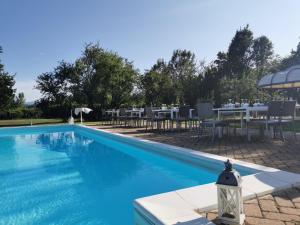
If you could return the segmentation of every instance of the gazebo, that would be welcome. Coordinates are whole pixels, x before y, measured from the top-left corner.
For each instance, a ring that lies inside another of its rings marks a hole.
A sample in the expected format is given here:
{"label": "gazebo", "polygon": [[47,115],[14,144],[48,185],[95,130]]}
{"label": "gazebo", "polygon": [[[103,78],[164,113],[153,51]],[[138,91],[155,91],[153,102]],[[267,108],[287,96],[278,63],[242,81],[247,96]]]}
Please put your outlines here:
{"label": "gazebo", "polygon": [[271,74],[266,75],[263,77],[261,79],[258,83],[258,88],[271,89],[287,89],[300,88],[300,65],[296,65],[288,68],[285,70],[281,71]]}

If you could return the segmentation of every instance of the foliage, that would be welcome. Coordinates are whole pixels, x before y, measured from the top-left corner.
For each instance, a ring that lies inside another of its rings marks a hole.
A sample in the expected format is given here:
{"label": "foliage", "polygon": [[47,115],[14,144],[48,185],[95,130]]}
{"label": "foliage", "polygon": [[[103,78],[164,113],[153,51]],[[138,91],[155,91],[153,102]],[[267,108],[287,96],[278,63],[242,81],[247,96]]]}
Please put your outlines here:
{"label": "foliage", "polygon": [[175,103],[185,104],[187,99],[188,101],[190,100],[186,98],[184,98],[189,96],[190,95],[189,90],[189,86],[193,80],[198,74],[197,73],[197,67],[194,53],[190,51],[186,50],[179,50],[179,49],[174,51],[172,56],[168,64],[167,70],[171,77],[173,83],[173,87],[175,94]]}
{"label": "foliage", "polygon": [[[1,110],[11,107],[13,103],[15,93],[15,89],[13,88],[15,84],[14,76],[9,74],[9,73],[4,70],[4,65],[3,65],[0,60],[0,110]],[[2,49],[0,46],[0,53],[2,53]]]}
{"label": "foliage", "polygon": [[257,89],[256,84],[263,75],[281,70],[300,63],[300,42],[295,50],[291,51],[290,55],[282,59],[275,55],[272,42],[265,36],[254,37],[253,33],[248,25],[236,31],[226,51],[218,52],[215,60],[207,64],[196,60],[195,54],[185,49],[179,49],[175,50],[169,60],[160,59],[148,70],[141,74],[134,67],[133,63],[114,52],[103,49],[97,44],[90,44],[86,45],[81,55],[75,61],[70,63],[62,61],[51,71],[40,74],[36,81],[36,88],[41,91],[43,97],[35,103],[38,110],[25,108],[24,103],[25,99],[24,94],[20,93],[15,97],[14,77],[4,71],[4,65],[0,63],[0,107],[9,109],[0,113],[0,117],[24,117],[40,115],[47,117],[67,118],[70,114],[70,110],[77,106],[86,106],[96,109],[85,118],[94,119],[100,119],[102,110],[108,108],[113,108],[150,105],[155,106],[178,104],[185,104],[193,106],[200,100],[212,101],[218,106],[228,101],[229,98],[238,101],[246,99],[253,101],[258,98],[267,101],[276,96],[289,96],[300,100],[300,93],[297,89],[284,92],[270,92]]}
{"label": "foliage", "polygon": [[[44,73],[38,76],[36,88],[40,90],[44,97],[37,103],[44,113],[51,105],[55,105],[60,108],[71,108],[76,105],[85,105],[93,108],[97,104],[103,108],[106,107],[118,107],[122,104],[126,104],[130,101],[135,82],[137,80],[138,72],[134,68],[132,63],[115,53],[103,49],[96,45],[89,44],[85,48],[81,57],[76,60],[73,64],[67,63],[63,61],[51,72]],[[69,113],[62,112],[62,110],[58,110],[60,115]]]}
{"label": "foliage", "polygon": [[231,42],[228,49],[226,61],[225,66],[225,68],[222,68],[225,76],[232,78],[241,78],[242,75],[246,73],[250,70],[251,62],[251,48],[253,41],[253,34],[248,25],[247,26],[241,29],[236,31],[236,33]]}
{"label": "foliage", "polygon": [[141,83],[142,87],[145,97],[145,104],[148,105],[152,105],[154,106],[164,104],[173,104],[176,98],[175,93],[173,87],[172,77],[171,77],[166,64],[163,60],[158,60],[156,64],[148,71],[141,77]]}
{"label": "foliage", "polygon": [[15,107],[19,107],[23,108],[25,105],[25,96],[23,92],[19,92],[21,93],[18,93],[17,97],[16,95],[15,98],[14,103]]}

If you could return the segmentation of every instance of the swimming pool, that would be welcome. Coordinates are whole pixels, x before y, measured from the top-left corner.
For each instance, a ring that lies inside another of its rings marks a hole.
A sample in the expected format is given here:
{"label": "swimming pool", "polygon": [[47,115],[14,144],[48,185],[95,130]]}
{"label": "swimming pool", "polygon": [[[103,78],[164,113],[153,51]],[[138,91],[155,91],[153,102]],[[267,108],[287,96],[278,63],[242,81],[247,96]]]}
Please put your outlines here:
{"label": "swimming pool", "polygon": [[[19,128],[0,128],[0,224],[76,224],[127,225],[133,224],[133,200],[138,198],[188,187],[214,182],[223,167],[222,162],[202,159],[201,163],[167,154],[163,145],[143,142],[130,138],[122,137],[78,126],[60,125],[56,126],[43,126]],[[242,175],[255,174],[255,170],[244,167],[238,168]]]}

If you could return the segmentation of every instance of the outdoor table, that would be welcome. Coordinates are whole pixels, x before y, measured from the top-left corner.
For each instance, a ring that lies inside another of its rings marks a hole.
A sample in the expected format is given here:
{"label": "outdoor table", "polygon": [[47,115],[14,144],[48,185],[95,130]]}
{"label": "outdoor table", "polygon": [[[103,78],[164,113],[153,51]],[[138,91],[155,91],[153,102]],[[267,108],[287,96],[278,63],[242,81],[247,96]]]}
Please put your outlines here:
{"label": "outdoor table", "polygon": [[142,116],[143,111],[144,113],[144,109],[142,108],[140,109],[135,109],[127,110],[124,112],[130,113],[131,117],[135,114],[137,114],[139,117],[140,119]]}
{"label": "outdoor table", "polygon": [[247,122],[250,121],[250,113],[253,112],[267,112],[268,110],[268,106],[249,106],[245,107],[228,107],[216,108],[212,110],[217,111],[218,115],[218,120],[220,120],[222,114],[231,113],[239,113],[241,117],[241,128],[243,128],[243,123],[244,115],[245,113],[246,120]]}
{"label": "outdoor table", "polygon": [[[159,114],[170,114],[170,118],[173,119],[174,119],[174,112],[175,114],[175,118],[179,117],[178,116],[179,110],[179,108],[173,108],[171,109],[155,109],[151,111],[153,112],[157,112]],[[189,118],[192,118],[192,112],[196,109],[189,109]]]}
{"label": "outdoor table", "polygon": [[112,109],[114,110],[110,110],[104,111],[108,114],[111,114],[112,116],[117,115],[115,116],[119,117],[119,110]]}
{"label": "outdoor table", "polygon": [[179,109],[177,108],[174,108],[170,109],[155,109],[151,111],[159,114],[157,115],[162,114],[170,114],[170,118],[173,119],[174,119],[174,112],[176,115],[175,117],[177,118],[177,113],[178,115]]}

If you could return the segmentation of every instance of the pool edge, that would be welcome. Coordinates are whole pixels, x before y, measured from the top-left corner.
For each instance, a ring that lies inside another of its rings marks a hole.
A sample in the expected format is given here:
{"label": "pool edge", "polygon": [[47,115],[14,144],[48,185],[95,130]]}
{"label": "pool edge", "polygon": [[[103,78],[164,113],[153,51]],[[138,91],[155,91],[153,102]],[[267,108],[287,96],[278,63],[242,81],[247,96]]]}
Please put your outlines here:
{"label": "pool edge", "polygon": [[[199,224],[213,225],[213,224],[201,216],[198,212],[201,211],[213,210],[217,208],[217,199],[215,183],[208,183],[210,184],[199,185],[194,187],[181,189],[170,192],[149,196],[143,198],[135,199],[133,203],[134,207],[140,214],[144,216],[154,224],[161,225],[189,222],[189,225],[201,225]],[[257,173],[243,177],[243,198],[246,200],[259,196],[266,195],[278,191],[294,187],[300,185],[300,175],[298,174],[256,164],[203,152],[190,149],[157,142],[108,131],[83,125],[74,125],[81,127],[122,137],[141,142],[150,143],[161,147],[176,154],[193,157],[208,158],[214,160],[223,161],[230,159],[234,164],[262,171]]]}

